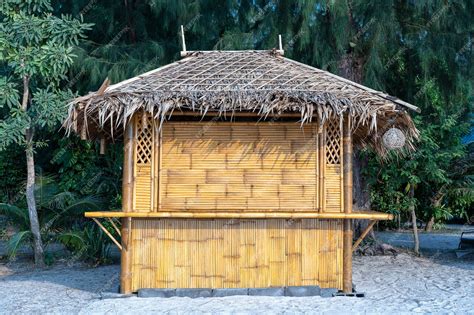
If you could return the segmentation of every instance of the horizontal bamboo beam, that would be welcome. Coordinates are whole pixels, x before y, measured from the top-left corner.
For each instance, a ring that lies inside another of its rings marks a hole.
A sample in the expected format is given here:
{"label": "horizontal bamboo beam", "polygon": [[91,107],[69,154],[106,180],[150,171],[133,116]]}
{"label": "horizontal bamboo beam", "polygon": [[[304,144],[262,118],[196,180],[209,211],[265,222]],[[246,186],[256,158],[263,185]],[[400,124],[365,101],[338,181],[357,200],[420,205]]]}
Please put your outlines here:
{"label": "horizontal bamboo beam", "polygon": [[[213,117],[217,116],[228,117],[253,117],[259,118],[263,117],[256,112],[231,111],[224,112],[211,111],[207,111],[204,116],[208,116]],[[180,112],[178,111],[174,111],[172,116],[182,116],[203,117],[202,113],[199,111],[184,111]],[[286,117],[301,118],[301,113],[282,113],[280,114],[276,113],[274,114],[270,113],[267,117],[282,117],[282,118]]]}
{"label": "horizontal bamboo beam", "polygon": [[337,213],[303,212],[140,212],[105,211],[101,212],[86,212],[84,217],[94,218],[113,217],[152,218],[174,218],[219,219],[231,219],[235,218],[248,219],[266,219],[272,218],[303,219],[357,219],[380,220],[393,220],[393,215],[392,214],[370,211],[346,213]]}
{"label": "horizontal bamboo beam", "polygon": [[360,236],[353,245],[352,248],[352,252],[354,252],[373,227],[376,222],[375,220],[371,220],[369,224],[364,230]]}

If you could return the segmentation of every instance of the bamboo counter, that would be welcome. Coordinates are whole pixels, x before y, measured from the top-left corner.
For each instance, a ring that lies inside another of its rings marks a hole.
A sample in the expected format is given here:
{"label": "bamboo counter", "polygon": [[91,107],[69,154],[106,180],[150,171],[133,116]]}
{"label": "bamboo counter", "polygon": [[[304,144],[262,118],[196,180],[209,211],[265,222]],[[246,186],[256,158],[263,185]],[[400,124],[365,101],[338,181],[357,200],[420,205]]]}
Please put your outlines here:
{"label": "bamboo counter", "polygon": [[343,219],[378,220],[391,220],[394,218],[392,214],[383,213],[374,211],[370,211],[346,213],[330,213],[308,212],[133,212],[111,211],[103,211],[101,212],[86,212],[84,217],[93,218],[157,218],[210,219]]}

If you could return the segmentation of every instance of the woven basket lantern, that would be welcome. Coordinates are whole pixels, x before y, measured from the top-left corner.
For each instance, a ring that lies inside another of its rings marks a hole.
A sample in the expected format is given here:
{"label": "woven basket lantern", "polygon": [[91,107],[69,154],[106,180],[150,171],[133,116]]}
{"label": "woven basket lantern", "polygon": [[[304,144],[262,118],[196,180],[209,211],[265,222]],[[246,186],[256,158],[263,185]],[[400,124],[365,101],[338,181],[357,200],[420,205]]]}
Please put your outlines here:
{"label": "woven basket lantern", "polygon": [[400,129],[392,127],[384,133],[383,138],[383,143],[385,147],[391,150],[394,149],[398,149],[402,148],[405,144],[406,138],[404,134]]}

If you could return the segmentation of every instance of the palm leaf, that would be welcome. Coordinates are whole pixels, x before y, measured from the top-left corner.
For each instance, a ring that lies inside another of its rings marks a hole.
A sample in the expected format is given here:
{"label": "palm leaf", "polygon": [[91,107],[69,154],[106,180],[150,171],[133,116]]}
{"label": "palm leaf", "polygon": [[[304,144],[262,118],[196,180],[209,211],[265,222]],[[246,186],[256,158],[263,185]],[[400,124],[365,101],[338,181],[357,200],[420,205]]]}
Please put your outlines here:
{"label": "palm leaf", "polygon": [[2,214],[6,216],[13,224],[21,230],[28,230],[29,228],[29,215],[27,209],[17,207],[17,206],[12,205],[4,203],[0,203],[0,214]]}
{"label": "palm leaf", "polygon": [[71,232],[66,232],[62,233],[56,237],[58,241],[64,245],[64,246],[73,250],[74,251],[80,251],[84,249],[87,246],[82,234],[84,233],[77,231],[69,231]]}
{"label": "palm leaf", "polygon": [[14,259],[16,255],[19,248],[26,242],[31,240],[31,236],[32,236],[31,232],[28,230],[24,230],[26,231],[21,231],[12,236],[7,243],[7,248],[8,254],[10,259]]}
{"label": "palm leaf", "polygon": [[76,201],[64,208],[64,212],[67,213],[77,213],[77,211],[83,212],[86,211],[100,210],[102,206],[102,199],[99,198],[94,196],[87,196],[85,197],[80,199]]}
{"label": "palm leaf", "polygon": [[65,191],[67,192],[57,192],[53,195],[49,196],[49,198],[44,200],[45,201],[44,206],[53,209],[62,209],[66,207],[69,203],[73,202],[76,198],[76,194],[69,192]]}

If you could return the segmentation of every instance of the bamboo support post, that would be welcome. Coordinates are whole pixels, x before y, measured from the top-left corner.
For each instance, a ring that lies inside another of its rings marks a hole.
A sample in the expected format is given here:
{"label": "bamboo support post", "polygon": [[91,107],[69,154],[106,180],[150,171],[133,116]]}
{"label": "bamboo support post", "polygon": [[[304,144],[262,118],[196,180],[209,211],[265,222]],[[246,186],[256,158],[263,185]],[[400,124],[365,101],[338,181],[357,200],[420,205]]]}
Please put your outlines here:
{"label": "bamboo support post", "polygon": [[105,138],[101,138],[100,141],[100,155],[104,155],[106,151],[106,140]]}
{"label": "bamboo support post", "polygon": [[182,47],[181,56],[183,57],[187,56],[187,52],[185,40],[184,29],[183,25],[181,25],[181,33]]}
{"label": "bamboo support post", "polygon": [[[133,212],[133,176],[134,172],[133,168],[134,162],[134,124],[132,119],[127,125],[124,136],[124,157],[123,176],[122,199],[122,206],[123,212]],[[121,255],[121,276],[120,287],[121,293],[126,294],[131,293],[132,268],[131,261],[131,248],[130,243],[131,239],[130,235],[131,229],[131,222],[132,218],[122,218],[122,232],[121,230],[122,245],[123,249]]]}
{"label": "bamboo support post", "polygon": [[87,130],[85,124],[84,124],[81,129],[80,134],[81,141],[82,140],[87,140]]}
{"label": "bamboo support post", "polygon": [[[344,213],[348,214],[352,213],[353,196],[352,195],[352,183],[353,179],[352,174],[352,145],[351,122],[350,118],[347,114],[344,118],[343,127],[343,170],[344,190],[343,195]],[[352,230],[352,219],[344,219],[343,228],[343,284],[343,291],[346,293],[352,293],[352,237],[353,239]]]}
{"label": "bamboo support post", "polygon": [[376,222],[376,220],[371,220],[369,224],[364,230],[360,236],[353,245],[352,248],[352,252],[354,252],[360,244],[370,231],[373,227]]}
{"label": "bamboo support post", "polygon": [[115,244],[122,252],[122,246],[120,244],[106,228],[95,218],[92,218],[92,219],[106,234]]}
{"label": "bamboo support post", "polygon": [[319,212],[325,212],[324,198],[325,200],[324,184],[325,162],[326,164],[325,151],[325,136],[324,138],[325,129],[323,125],[318,125],[318,137],[319,149],[318,151],[319,157],[318,161],[319,165],[318,169],[319,179],[318,185],[319,191]]}
{"label": "bamboo support post", "polygon": [[161,204],[162,196],[161,198],[162,188],[162,154],[163,156],[162,149],[163,144],[162,135],[162,130],[159,130],[158,133],[158,162],[157,169],[158,167],[157,174],[158,178],[157,182],[157,210],[161,212]]}
{"label": "bamboo support post", "polygon": [[278,53],[283,56],[284,54],[284,52],[282,42],[282,38],[280,33],[278,36],[279,47],[278,52]]}

